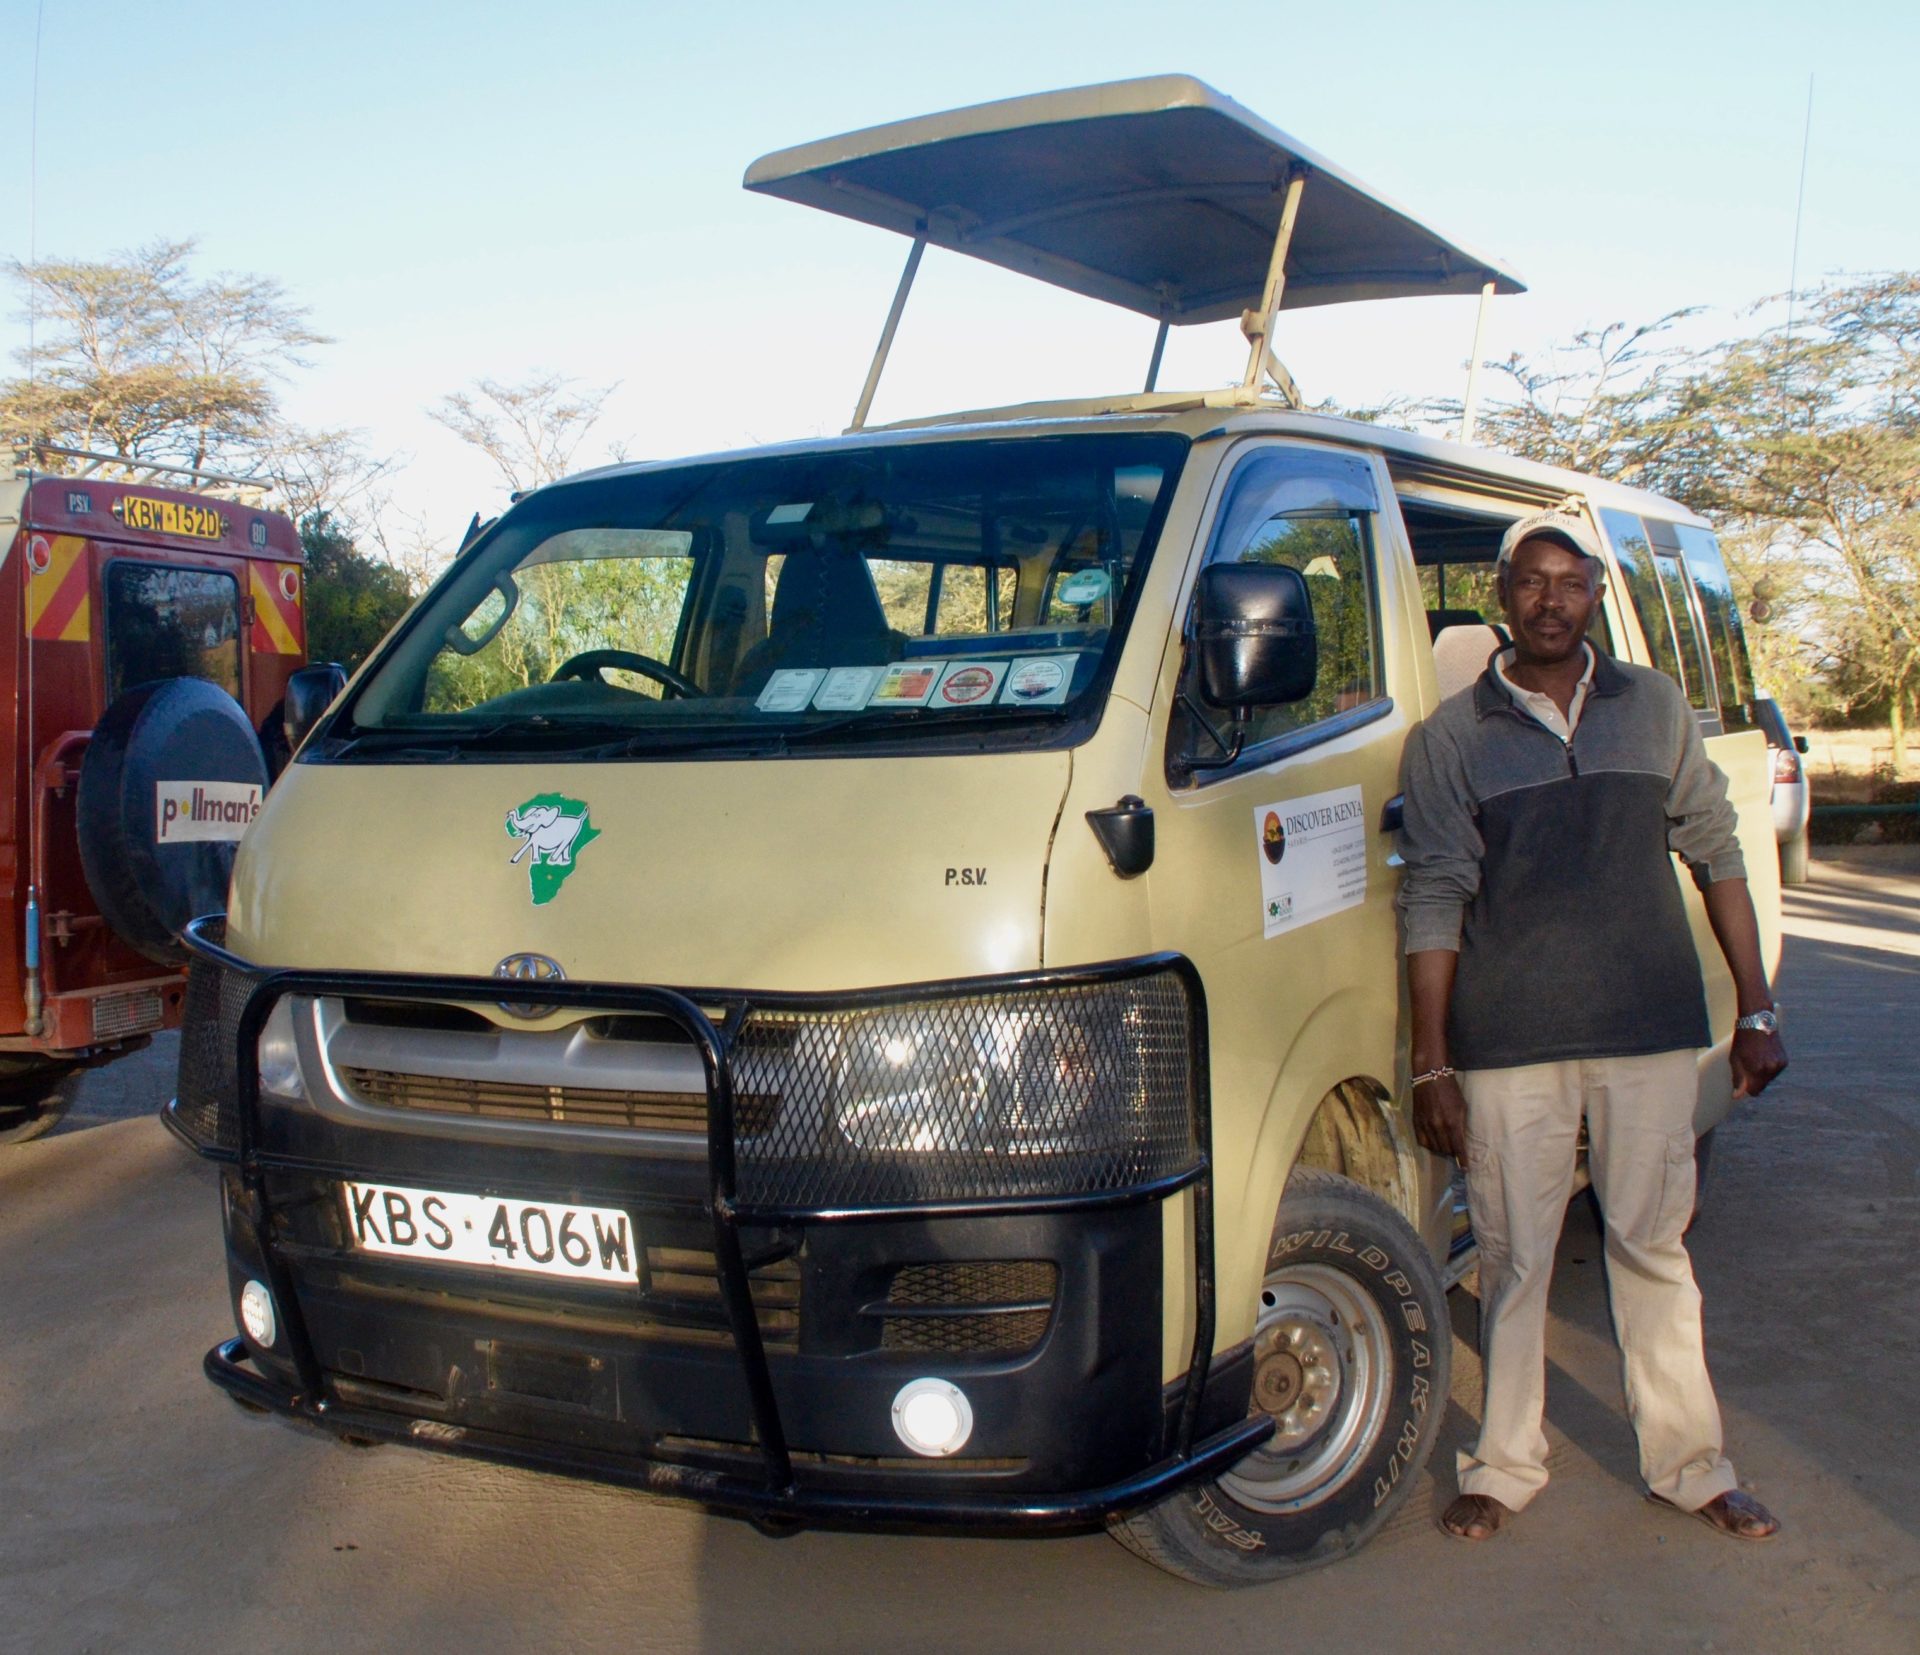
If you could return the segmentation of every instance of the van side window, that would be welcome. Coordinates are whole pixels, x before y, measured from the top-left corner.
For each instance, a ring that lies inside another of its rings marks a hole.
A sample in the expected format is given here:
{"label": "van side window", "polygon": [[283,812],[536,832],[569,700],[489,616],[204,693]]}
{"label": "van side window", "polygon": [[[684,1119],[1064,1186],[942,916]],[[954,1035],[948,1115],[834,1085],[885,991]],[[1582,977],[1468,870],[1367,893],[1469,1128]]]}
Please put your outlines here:
{"label": "van side window", "polygon": [[1649,650],[1649,665],[1683,683],[1670,615],[1654,565],[1653,550],[1638,516],[1610,508],[1599,513],[1613,548]]}
{"label": "van side window", "polygon": [[1704,614],[1708,642],[1719,687],[1722,722],[1729,728],[1746,728],[1754,724],[1754,687],[1749,658],[1731,580],[1714,535],[1706,529],[1676,524],[1675,531]]}
{"label": "van side window", "polygon": [[1644,521],[1653,549],[1653,560],[1673,619],[1683,673],[1682,681],[1692,707],[1710,717],[1717,711],[1713,683],[1692,592],[1673,523],[1650,518]]}
{"label": "van side window", "polygon": [[[1371,470],[1362,461],[1308,450],[1268,450],[1245,461],[1230,484],[1206,561],[1286,564],[1305,575],[1318,631],[1318,669],[1314,691],[1300,702],[1258,710],[1245,732],[1246,751],[1386,698],[1380,662],[1377,592],[1374,573],[1373,518],[1377,505]],[[1177,750],[1199,758],[1213,745],[1187,714],[1175,717]]]}
{"label": "van side window", "polygon": [[169,567],[118,559],[108,564],[104,582],[108,701],[127,688],[158,678],[189,676],[209,680],[240,700],[240,614],[238,584],[232,575],[209,569]]}

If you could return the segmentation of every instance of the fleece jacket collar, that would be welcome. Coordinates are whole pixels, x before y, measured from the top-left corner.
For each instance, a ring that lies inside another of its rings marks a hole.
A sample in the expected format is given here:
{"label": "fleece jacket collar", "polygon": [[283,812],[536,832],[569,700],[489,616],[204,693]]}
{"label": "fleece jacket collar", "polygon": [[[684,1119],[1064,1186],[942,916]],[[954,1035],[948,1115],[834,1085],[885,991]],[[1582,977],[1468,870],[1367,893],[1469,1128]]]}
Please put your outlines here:
{"label": "fleece jacket collar", "polygon": [[[1513,699],[1499,684],[1494,665],[1495,660],[1510,646],[1502,642],[1489,656],[1487,665],[1474,685],[1474,707],[1478,718],[1483,719],[1504,712],[1528,721],[1530,717],[1515,705]],[[1630,681],[1608,654],[1588,640],[1594,656],[1594,670],[1588,693],[1589,699],[1622,694],[1630,687]]]}

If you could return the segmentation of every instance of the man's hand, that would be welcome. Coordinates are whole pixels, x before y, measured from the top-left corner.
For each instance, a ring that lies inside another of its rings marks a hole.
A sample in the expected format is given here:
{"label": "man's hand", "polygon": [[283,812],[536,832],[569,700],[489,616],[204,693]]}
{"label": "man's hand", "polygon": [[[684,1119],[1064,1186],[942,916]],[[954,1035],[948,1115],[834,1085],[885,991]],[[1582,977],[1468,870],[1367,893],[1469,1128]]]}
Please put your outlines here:
{"label": "man's hand", "polygon": [[1734,1031],[1731,1049],[1731,1066],[1734,1085],[1733,1096],[1737,1099],[1759,1095],[1788,1065],[1787,1053],[1778,1034],[1755,1029]]}
{"label": "man's hand", "polygon": [[1464,1162],[1466,1151],[1467,1103],[1456,1078],[1450,1074],[1426,1082],[1413,1090],[1413,1116],[1417,1140],[1428,1151]]}

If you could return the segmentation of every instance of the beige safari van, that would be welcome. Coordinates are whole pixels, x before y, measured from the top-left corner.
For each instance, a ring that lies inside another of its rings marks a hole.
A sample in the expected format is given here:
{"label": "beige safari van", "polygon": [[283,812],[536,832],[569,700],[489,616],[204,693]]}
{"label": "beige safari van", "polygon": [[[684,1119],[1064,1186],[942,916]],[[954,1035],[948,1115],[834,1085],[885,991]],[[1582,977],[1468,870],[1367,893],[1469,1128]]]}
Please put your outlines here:
{"label": "beige safari van", "polygon": [[[850,431],[835,438],[590,473],[532,493],[482,529],[342,694],[290,694],[300,751],[240,848],[228,911],[189,928],[196,959],[173,1126],[222,1171],[234,1332],[207,1355],[207,1374],[240,1402],[368,1438],[601,1478],[758,1522],[1038,1532],[1105,1527],[1151,1562],[1205,1583],[1264,1581],[1355,1550],[1405,1501],[1431,1449],[1449,1388],[1448,1292],[1474,1258],[1451,1168],[1414,1142],[1395,916],[1398,765],[1409,730],[1486,662],[1496,543],[1519,516],[1570,501],[1611,548],[1601,642],[1682,682],[1737,800],[1767,946],[1778,957],[1767,760],[1733,598],[1709,526],[1670,501],[1473,448],[1306,413],[1266,339],[1279,308],[1520,286],[1207,86],[1166,77],[1014,100],[857,133],[761,159],[747,187],[902,232],[912,251]],[[1143,315],[1144,392],[866,427],[866,415],[913,275],[928,244],[987,260]],[[1155,386],[1168,328],[1238,315],[1249,349],[1238,383],[1189,393]],[[1733,992],[1687,879],[1720,1044],[1701,1058],[1700,1131],[1725,1115]]]}

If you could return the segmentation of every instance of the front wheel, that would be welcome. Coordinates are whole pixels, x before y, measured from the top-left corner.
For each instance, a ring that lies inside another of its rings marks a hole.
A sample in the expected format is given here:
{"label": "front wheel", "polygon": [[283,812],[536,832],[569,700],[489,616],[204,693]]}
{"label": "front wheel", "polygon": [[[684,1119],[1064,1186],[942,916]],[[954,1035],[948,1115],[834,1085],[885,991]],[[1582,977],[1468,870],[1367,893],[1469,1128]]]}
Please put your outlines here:
{"label": "front wheel", "polygon": [[1255,1334],[1252,1409],[1272,1415],[1277,1428],[1268,1442],[1228,1471],[1112,1526],[1115,1537],[1149,1562],[1199,1584],[1232,1586],[1276,1579],[1344,1557],[1361,1547],[1407,1499],[1432,1449],[1448,1392],[1450,1333],[1444,1287],[1427,1249],[1411,1226],[1386,1203],[1346,1177],[1302,1168],[1289,1181],[1271,1243]]}

